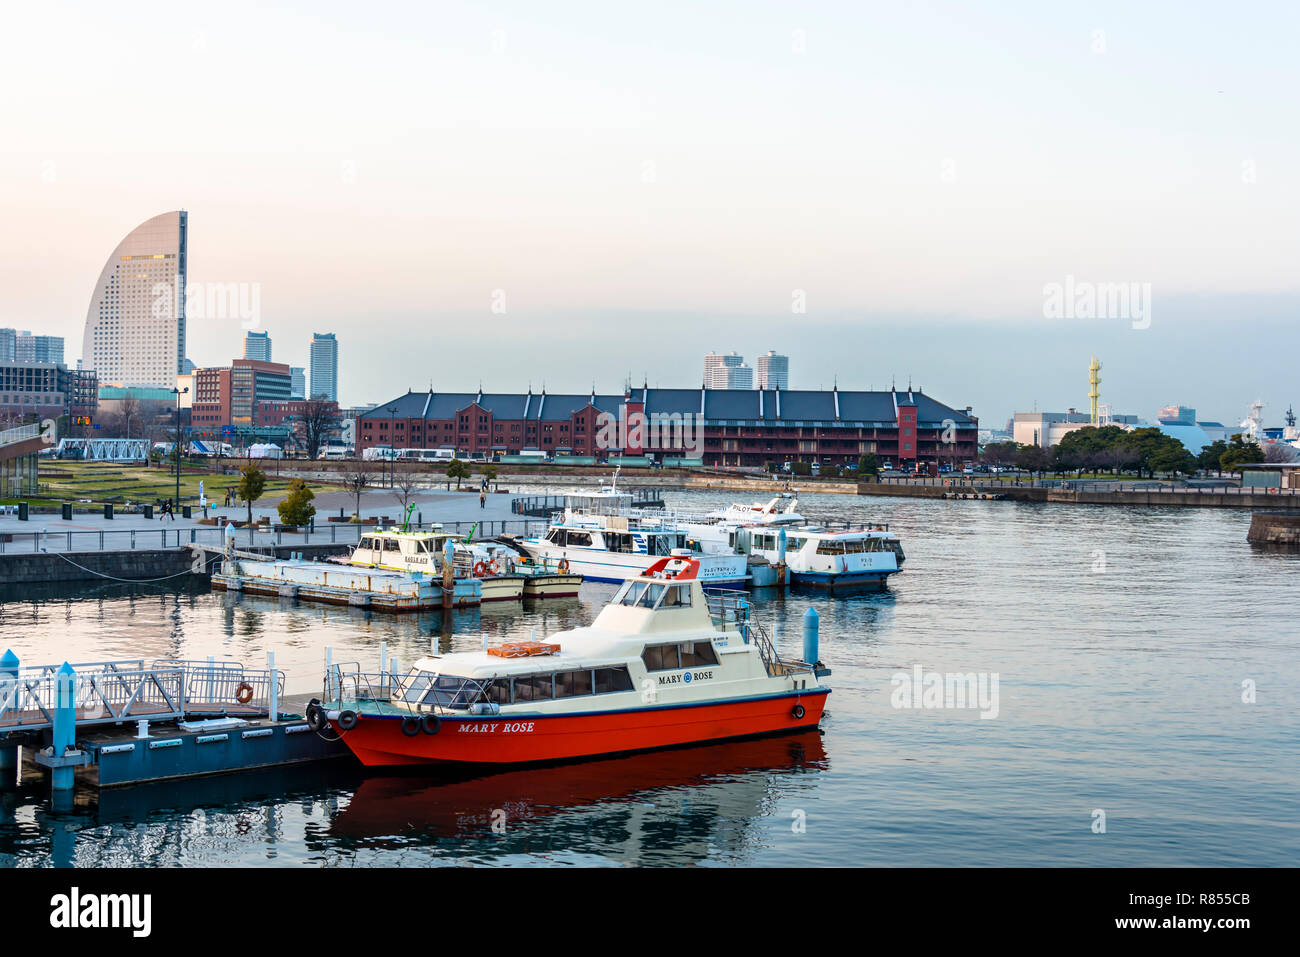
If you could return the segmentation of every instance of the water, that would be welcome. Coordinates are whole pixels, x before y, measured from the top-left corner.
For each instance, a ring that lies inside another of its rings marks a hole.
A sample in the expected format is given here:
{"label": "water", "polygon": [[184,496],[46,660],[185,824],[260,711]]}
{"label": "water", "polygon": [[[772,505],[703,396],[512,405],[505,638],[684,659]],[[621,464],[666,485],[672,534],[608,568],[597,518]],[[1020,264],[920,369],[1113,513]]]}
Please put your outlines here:
{"label": "water", "polygon": [[[908,564],[886,593],[830,599],[812,592],[758,603],[757,617],[782,629],[781,647],[798,654],[801,616],[811,604],[821,613],[821,657],[835,672],[822,733],[486,775],[364,775],[349,763],[83,794],[72,812],[51,811],[39,782],[0,798],[0,865],[151,865],[703,864],[708,865],[1293,865],[1300,847],[1296,744],[1300,723],[1294,590],[1300,555],[1256,551],[1244,542],[1250,514],[1237,510],[1143,509],[811,496],[802,503],[804,514],[888,521],[904,540]],[[273,649],[294,693],[317,689],[326,644],[338,660],[378,661],[380,641],[405,664],[431,646],[475,648],[482,628],[499,638],[541,636],[590,621],[614,586],[587,585],[580,597],[510,614],[498,609],[460,613],[445,636],[439,618],[396,618],[217,593],[117,587],[0,594],[0,640],[27,661],[218,655],[259,663]],[[998,716],[984,719],[976,709],[896,709],[891,678],[920,665],[925,672],[997,673]],[[676,493],[669,502],[694,507],[726,504],[733,496]],[[1246,681],[1255,682],[1255,703],[1242,702]]]}

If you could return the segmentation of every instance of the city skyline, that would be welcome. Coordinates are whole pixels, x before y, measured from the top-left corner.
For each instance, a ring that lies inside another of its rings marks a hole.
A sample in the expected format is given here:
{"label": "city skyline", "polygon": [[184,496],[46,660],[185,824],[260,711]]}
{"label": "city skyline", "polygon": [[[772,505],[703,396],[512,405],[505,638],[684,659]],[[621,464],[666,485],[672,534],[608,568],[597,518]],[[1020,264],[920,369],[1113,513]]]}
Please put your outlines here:
{"label": "city skyline", "polygon": [[[251,37],[229,22],[178,9],[166,24],[124,24],[108,10],[76,3],[78,29],[57,30],[53,12],[30,7],[15,14],[14,32],[36,38],[0,64],[13,89],[58,54],[78,57],[105,77],[89,91],[56,74],[14,104],[0,185],[11,227],[0,240],[5,277],[4,323],[74,339],[106,251],[144,217],[165,208],[192,212],[192,279],[259,286],[262,328],[291,343],[331,328],[348,344],[340,398],[348,406],[370,401],[393,383],[469,390],[480,378],[588,389],[579,365],[611,370],[597,388],[619,388],[623,377],[688,387],[699,355],[718,343],[754,343],[793,357],[802,386],[878,387],[909,378],[971,400],[985,423],[1031,408],[1061,409],[1087,401],[1077,369],[1095,352],[1106,360],[1108,402],[1146,414],[1177,400],[1226,422],[1259,397],[1274,411],[1293,401],[1289,363],[1300,293],[1293,277],[1300,192],[1284,173],[1300,160],[1296,134],[1278,126],[1297,72],[1284,41],[1298,13],[1278,8],[1279,30],[1249,31],[1238,14],[1206,5],[1101,6],[1092,20],[1024,4],[1014,13],[935,7],[754,11],[743,20],[669,4],[654,23],[630,25],[620,13],[561,4],[542,21],[529,8],[413,10],[409,31],[378,41],[359,12],[326,3],[310,16],[276,10]],[[158,90],[158,113],[188,118],[177,130],[106,123],[100,116],[159,67],[175,66],[273,61],[293,83],[295,124],[285,124],[254,74],[194,69],[185,89]],[[1048,285],[1149,283],[1145,316],[1050,316]],[[189,322],[187,355],[201,365],[226,362],[246,331],[238,317]],[[344,55],[371,67],[346,81],[321,65]],[[472,98],[423,100],[429,87],[474,89]],[[451,342],[465,357],[449,368],[433,340]],[[93,158],[81,152],[86,129],[99,137]],[[700,91],[727,99],[722,115]]]}

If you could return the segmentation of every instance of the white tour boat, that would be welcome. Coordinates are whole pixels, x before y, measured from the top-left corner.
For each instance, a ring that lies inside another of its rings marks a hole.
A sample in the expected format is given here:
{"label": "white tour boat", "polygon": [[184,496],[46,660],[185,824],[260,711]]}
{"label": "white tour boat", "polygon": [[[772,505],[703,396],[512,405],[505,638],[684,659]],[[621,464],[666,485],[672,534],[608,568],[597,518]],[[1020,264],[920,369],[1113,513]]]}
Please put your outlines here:
{"label": "white tour boat", "polygon": [[312,728],[340,731],[343,741],[366,766],[462,763],[505,764],[560,760],[810,729],[818,725],[830,690],[820,680],[831,672],[817,661],[815,628],[805,635],[804,660],[782,657],[760,627],[749,618],[749,604],[742,595],[708,595],[701,586],[701,558],[685,552],[662,558],[623,585],[590,626],[568,630],[543,641],[511,642],[479,651],[431,655],[419,660],[406,676],[330,672],[326,704],[313,700],[306,709]]}

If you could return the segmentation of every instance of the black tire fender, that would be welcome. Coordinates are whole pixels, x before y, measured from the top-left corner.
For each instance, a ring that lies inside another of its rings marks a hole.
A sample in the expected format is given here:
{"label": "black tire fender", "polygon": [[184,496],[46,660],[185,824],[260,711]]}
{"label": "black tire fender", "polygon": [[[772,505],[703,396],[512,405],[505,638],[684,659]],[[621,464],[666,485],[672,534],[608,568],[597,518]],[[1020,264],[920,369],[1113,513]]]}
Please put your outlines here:
{"label": "black tire fender", "polygon": [[340,714],[337,720],[338,727],[343,730],[350,730],[356,727],[359,719],[357,713],[351,710],[343,710]]}
{"label": "black tire fender", "polygon": [[797,704],[792,709],[791,714],[794,719],[799,720],[804,719],[806,712],[804,706]]}
{"label": "black tire fender", "polygon": [[420,729],[426,734],[434,735],[440,731],[441,719],[437,714],[424,714],[419,720]]}
{"label": "black tire fender", "polygon": [[409,737],[413,737],[419,733],[421,725],[421,719],[414,716],[402,717],[401,724],[401,730],[403,734]]}

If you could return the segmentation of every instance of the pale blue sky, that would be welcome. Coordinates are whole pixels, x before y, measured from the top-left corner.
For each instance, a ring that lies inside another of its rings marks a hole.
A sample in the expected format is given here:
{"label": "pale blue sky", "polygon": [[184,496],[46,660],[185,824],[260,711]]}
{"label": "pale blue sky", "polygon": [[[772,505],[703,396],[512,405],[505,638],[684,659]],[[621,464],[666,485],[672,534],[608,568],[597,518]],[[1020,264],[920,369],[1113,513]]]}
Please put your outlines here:
{"label": "pale blue sky", "polygon": [[[789,352],[794,386],[881,387],[893,373],[998,425],[1013,409],[1085,404],[1088,355],[1102,355],[1105,397],[1119,410],[1148,414],[1169,401],[1196,405],[1206,417],[1239,419],[1256,396],[1280,413],[1295,381],[1300,138],[1295,121],[1297,8],[1287,4],[599,3],[231,3],[201,12],[175,3],[25,5],[9,11],[0,36],[1,324],[63,334],[75,359],[94,277],[124,232],[164,209],[190,210],[192,281],[260,283],[262,318],[280,360],[303,365],[312,330],[339,334],[343,402],[379,401],[404,388],[490,388],[617,389],[628,371],[664,385],[697,385],[704,351]],[[1065,279],[1152,284],[1152,328],[1134,331],[1126,320],[1043,319],[1043,285]],[[207,320],[190,325],[191,358],[218,365],[240,351],[239,321]],[[805,290],[808,313],[791,314],[792,291]],[[506,314],[491,313],[494,290],[504,290]]]}

